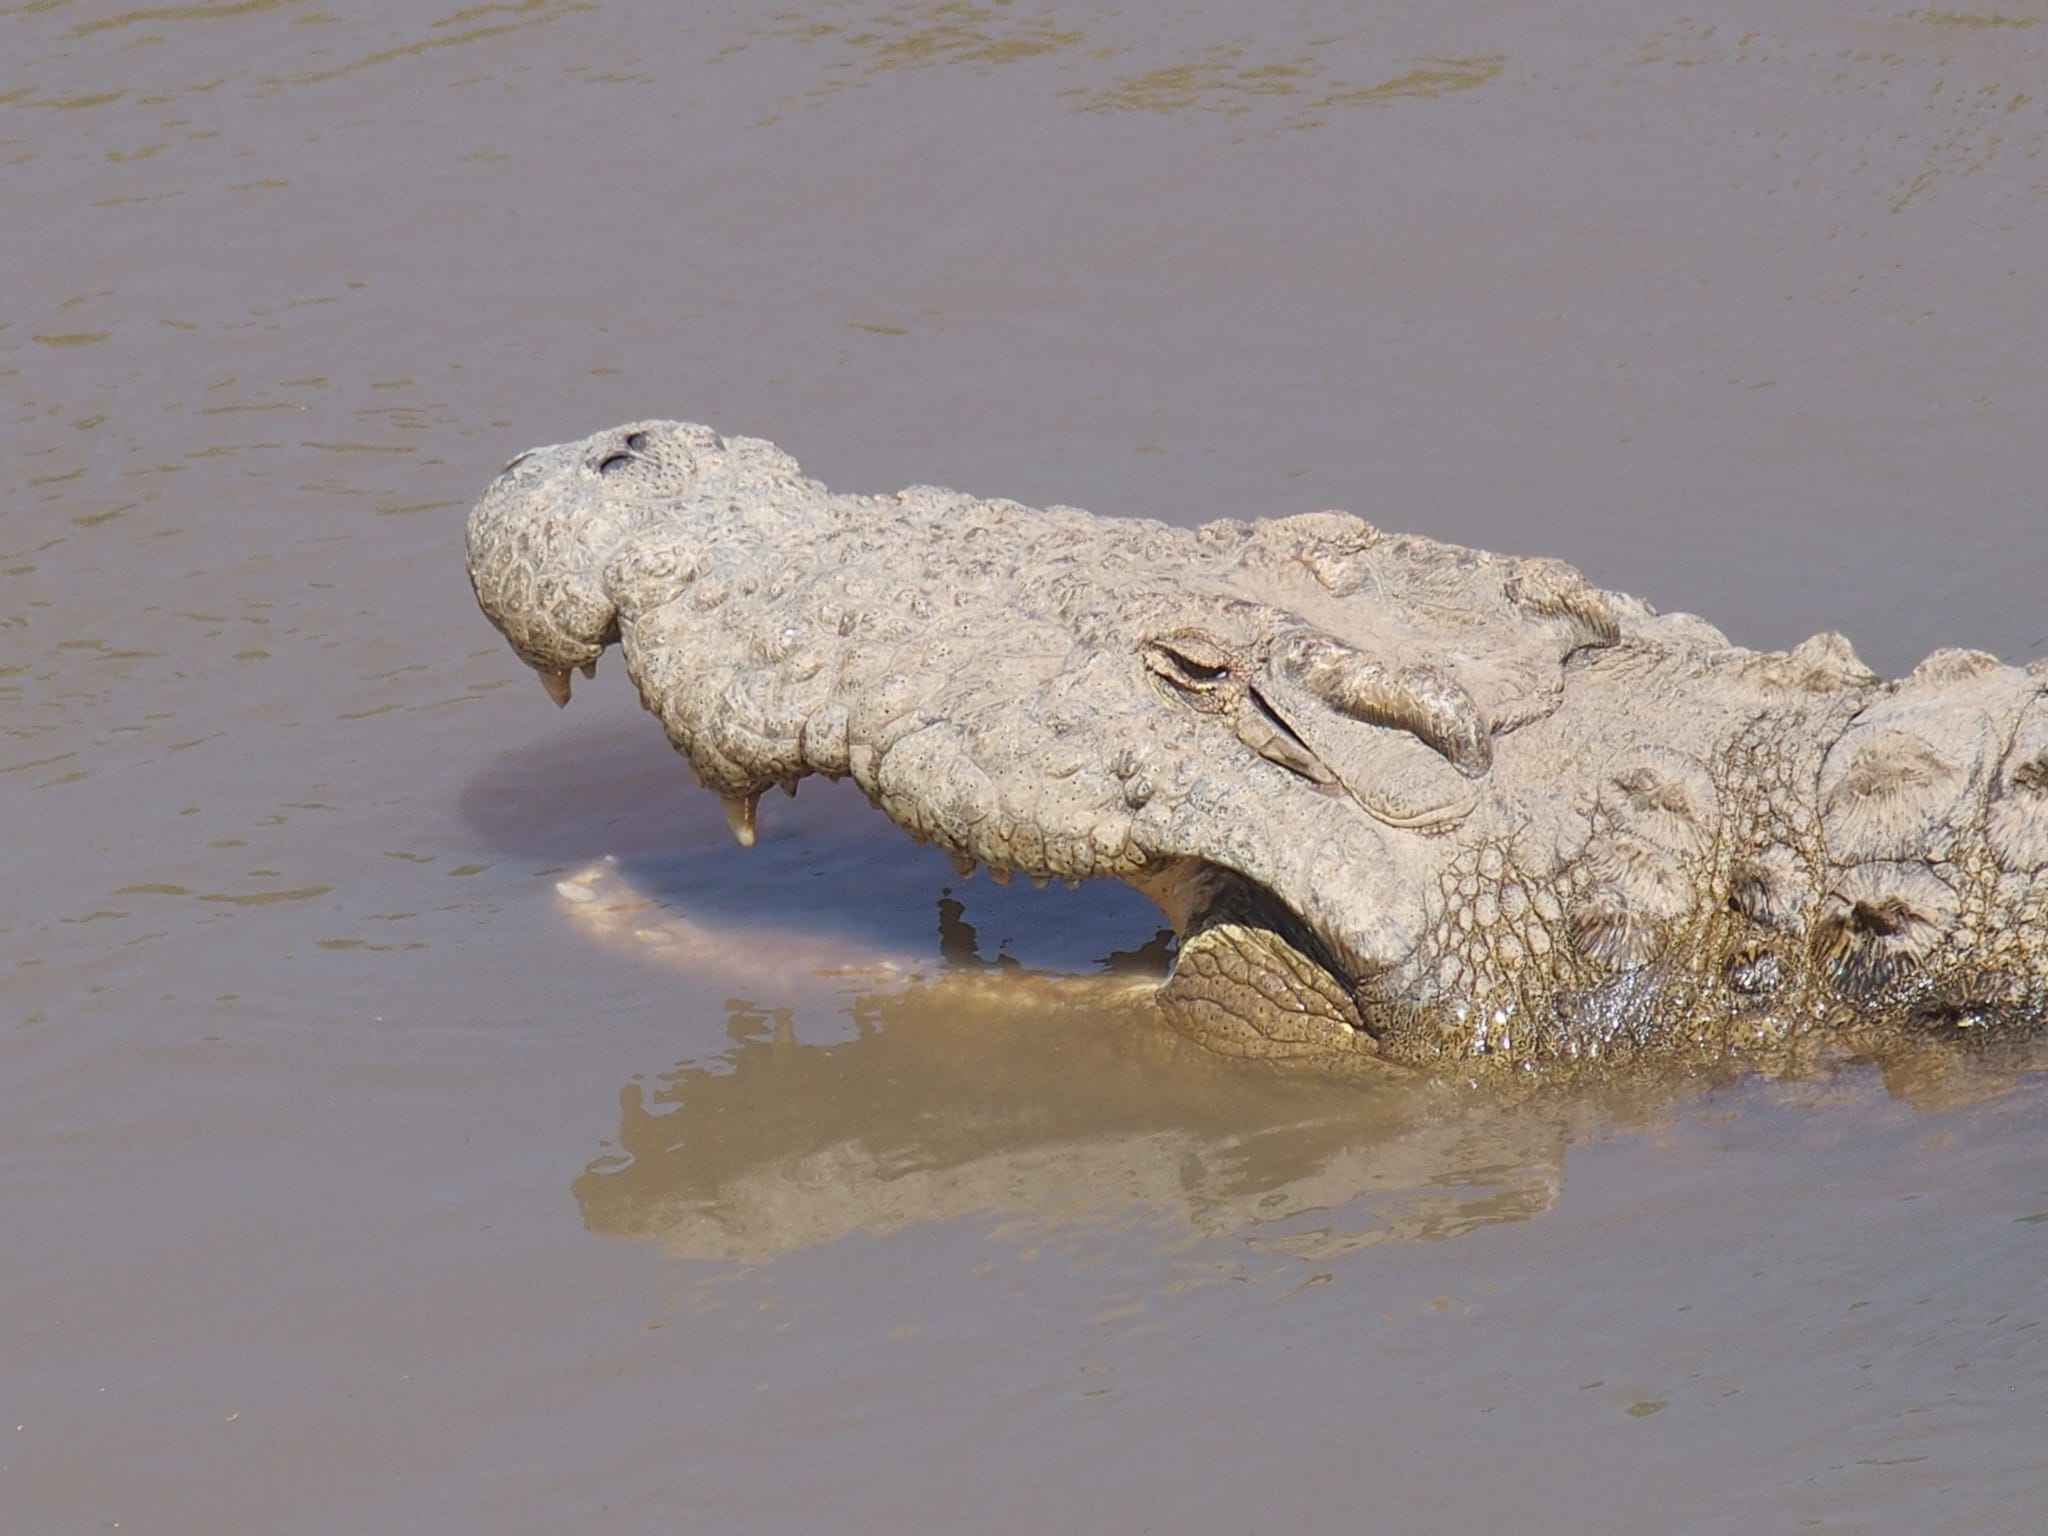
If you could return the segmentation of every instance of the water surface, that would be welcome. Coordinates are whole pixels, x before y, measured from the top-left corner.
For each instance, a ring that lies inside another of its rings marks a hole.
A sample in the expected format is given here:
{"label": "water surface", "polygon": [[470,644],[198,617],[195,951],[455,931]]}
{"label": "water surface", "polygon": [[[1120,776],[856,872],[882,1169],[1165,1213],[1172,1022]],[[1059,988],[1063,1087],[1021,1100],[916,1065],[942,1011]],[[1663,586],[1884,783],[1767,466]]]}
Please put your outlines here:
{"label": "water surface", "polygon": [[[927,484],[1183,521],[1338,506],[1447,539],[1561,557],[1760,646],[1840,627],[1887,673],[1941,644],[2048,653],[2039,256],[2048,241],[2048,11],[1747,0],[1727,6],[961,3],[801,0],[787,7],[524,0],[464,7],[36,0],[0,10],[0,787],[10,871],[0,906],[0,1509],[23,1531],[501,1532],[958,1528],[2013,1532],[2037,1523],[2048,1365],[2048,1098],[2037,1055],[1507,1106],[1274,1081],[1191,1059],[1075,989],[1017,982],[1010,963],[1082,975],[1155,960],[1153,916],[1120,894],[964,885],[833,797],[772,806],[750,864],[611,674],[558,716],[475,611],[458,561],[461,512],[511,453],[632,417],[674,414],[776,439],[837,489]],[[607,856],[714,944],[682,956],[578,918],[556,889]]]}

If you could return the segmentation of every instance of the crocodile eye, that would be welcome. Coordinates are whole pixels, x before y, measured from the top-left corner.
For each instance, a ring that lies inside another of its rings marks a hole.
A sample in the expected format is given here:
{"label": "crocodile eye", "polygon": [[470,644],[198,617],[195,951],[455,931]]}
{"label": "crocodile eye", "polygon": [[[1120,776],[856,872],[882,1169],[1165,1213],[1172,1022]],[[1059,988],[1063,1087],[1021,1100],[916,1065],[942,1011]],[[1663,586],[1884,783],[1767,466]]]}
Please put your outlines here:
{"label": "crocodile eye", "polygon": [[1205,692],[1230,681],[1232,656],[1228,649],[1213,637],[1191,630],[1183,630],[1172,634],[1147,640],[1141,647],[1143,658],[1149,669],[1169,682],[1185,690]]}
{"label": "crocodile eye", "polygon": [[1228,666],[1206,662],[1169,651],[1165,653],[1184,679],[1191,684],[1213,683],[1227,680],[1230,674]]}
{"label": "crocodile eye", "polygon": [[626,452],[618,452],[605,457],[597,466],[597,473],[601,476],[609,476],[633,462],[633,454]]}
{"label": "crocodile eye", "polygon": [[638,452],[646,446],[646,433],[637,431],[628,435],[625,440],[625,448]]}

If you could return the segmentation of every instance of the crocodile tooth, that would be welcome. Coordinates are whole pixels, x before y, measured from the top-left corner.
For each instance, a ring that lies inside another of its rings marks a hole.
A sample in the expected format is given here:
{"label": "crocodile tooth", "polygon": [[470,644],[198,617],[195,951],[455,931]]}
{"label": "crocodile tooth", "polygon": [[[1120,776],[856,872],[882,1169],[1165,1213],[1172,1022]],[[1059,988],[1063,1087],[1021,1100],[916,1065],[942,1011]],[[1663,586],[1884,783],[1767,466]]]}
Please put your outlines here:
{"label": "crocodile tooth", "polygon": [[964,879],[972,876],[976,868],[976,863],[972,858],[962,853],[954,853],[950,855],[952,864],[957,874]]}
{"label": "crocodile tooth", "polygon": [[535,669],[549,698],[559,707],[564,707],[571,701],[571,681],[569,672],[565,669]]}
{"label": "crocodile tooth", "polygon": [[779,780],[779,785],[782,791],[787,797],[795,798],[798,791],[798,776],[790,775]]}
{"label": "crocodile tooth", "polygon": [[1034,873],[1029,878],[1036,889],[1043,890],[1049,886],[1049,876]]}
{"label": "crocodile tooth", "polygon": [[1009,884],[1013,874],[1011,870],[994,866],[991,866],[989,871],[992,881],[999,886]]}
{"label": "crocodile tooth", "polygon": [[594,679],[597,673],[597,660],[595,658],[580,665],[580,670],[585,679]]}
{"label": "crocodile tooth", "polygon": [[728,825],[739,844],[744,847],[753,847],[756,840],[756,812],[760,796],[757,792],[743,796],[721,797]]}

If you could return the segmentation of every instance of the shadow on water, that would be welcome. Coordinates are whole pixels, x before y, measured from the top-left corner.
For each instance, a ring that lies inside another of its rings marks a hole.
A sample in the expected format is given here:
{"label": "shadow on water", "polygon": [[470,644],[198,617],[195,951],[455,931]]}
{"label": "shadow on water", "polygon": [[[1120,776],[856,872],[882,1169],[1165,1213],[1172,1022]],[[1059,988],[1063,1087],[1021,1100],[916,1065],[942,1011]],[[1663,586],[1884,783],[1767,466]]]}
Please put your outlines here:
{"label": "shadow on water", "polygon": [[[574,1183],[588,1229],[654,1241],[675,1256],[755,1262],[857,1233],[883,1234],[959,1217],[997,1221],[1011,1231],[1149,1224],[1171,1242],[1227,1237],[1260,1250],[1317,1259],[1388,1241],[1439,1239],[1543,1214],[1558,1200],[1570,1145],[1676,1115],[1732,1078],[1686,1078],[1514,1095],[1442,1081],[1336,1082],[1214,1059],[1163,1028],[1140,999],[1172,954],[1151,907],[1118,885],[1095,883],[1075,892],[962,881],[942,856],[908,842],[846,786],[807,783],[797,801],[765,800],[758,846],[737,848],[714,801],[630,733],[604,733],[509,756],[476,777],[463,801],[472,824],[505,847],[568,870],[555,896],[563,918],[630,964],[671,970],[699,1010],[722,1006],[727,1048],[624,1086],[616,1140]],[[1997,1093],[2048,1065],[2037,1045],[1998,1055],[1930,1044],[1924,1052],[1753,1090],[1850,1107],[1888,1097],[1932,1107]]]}
{"label": "shadow on water", "polygon": [[758,845],[743,849],[734,842],[715,798],[694,786],[683,763],[638,720],[503,755],[472,777],[461,795],[462,814],[476,832],[504,852],[559,868],[609,857],[619,882],[718,939],[719,954],[704,956],[731,980],[786,974],[832,945],[847,964],[882,956],[899,965],[1026,967],[1080,975],[1148,967],[1162,975],[1170,953],[1158,911],[1118,881],[1095,881],[1076,889],[1037,889],[1026,879],[997,886],[984,871],[965,881],[939,851],[913,843],[865,802],[853,785],[809,778],[794,800],[773,792],[760,803]]}

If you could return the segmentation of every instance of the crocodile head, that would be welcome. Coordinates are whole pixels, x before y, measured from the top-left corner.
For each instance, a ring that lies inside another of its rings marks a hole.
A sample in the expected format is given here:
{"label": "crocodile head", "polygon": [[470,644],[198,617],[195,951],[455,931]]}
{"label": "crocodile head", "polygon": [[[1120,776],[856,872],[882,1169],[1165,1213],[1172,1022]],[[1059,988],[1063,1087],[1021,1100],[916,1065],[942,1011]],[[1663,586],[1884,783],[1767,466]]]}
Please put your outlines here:
{"label": "crocodile head", "polygon": [[910,834],[998,877],[1123,878],[1156,900],[1179,934],[1178,963],[1159,1000],[1178,1028],[1234,1055],[1380,1064],[1754,1050],[1854,1016],[2004,1019],[2038,1011],[2048,890],[2048,674],[1944,652],[1900,684],[1881,685],[1836,635],[1768,656],[1731,646],[1707,624],[1595,589],[1562,563],[1508,558],[1385,532],[1341,513],[1183,529],[915,488],[890,496],[831,495],[771,444],[677,423],[641,422],[515,458],[470,515],[468,561],[479,604],[561,703],[570,673],[617,643],[644,702],[750,844],[759,795],[816,773],[849,778]]}

